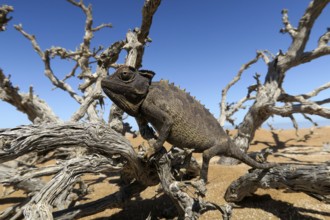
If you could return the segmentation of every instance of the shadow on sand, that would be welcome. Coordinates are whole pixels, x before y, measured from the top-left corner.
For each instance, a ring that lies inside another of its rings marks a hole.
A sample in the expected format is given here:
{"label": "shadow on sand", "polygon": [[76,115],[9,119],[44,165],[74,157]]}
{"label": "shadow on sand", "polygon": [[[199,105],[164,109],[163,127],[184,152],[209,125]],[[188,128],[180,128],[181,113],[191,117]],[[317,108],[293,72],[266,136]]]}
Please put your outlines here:
{"label": "shadow on sand", "polygon": [[[325,217],[330,217],[330,212],[318,211],[318,210],[302,208],[300,207],[296,207],[290,203],[278,200],[272,199],[270,195],[253,195],[252,197],[248,197],[236,204],[243,207],[240,208],[246,208],[261,209],[265,211],[274,215],[280,219],[288,219],[311,220],[321,220],[318,218],[310,216],[310,214],[316,214],[321,215]],[[235,216],[235,209],[233,213]]]}

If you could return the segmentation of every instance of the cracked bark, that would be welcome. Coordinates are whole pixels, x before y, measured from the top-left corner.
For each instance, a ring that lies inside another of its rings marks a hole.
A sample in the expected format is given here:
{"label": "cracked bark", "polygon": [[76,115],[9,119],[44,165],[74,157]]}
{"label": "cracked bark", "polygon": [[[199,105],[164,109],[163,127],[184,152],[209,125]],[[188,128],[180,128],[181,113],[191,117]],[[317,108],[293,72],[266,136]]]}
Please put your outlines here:
{"label": "cracked bark", "polygon": [[[14,184],[22,182],[28,178],[37,177],[43,175],[55,174],[51,181],[46,184],[42,189],[25,202],[14,208],[10,208],[1,213],[0,219],[14,219],[23,215],[32,219],[51,219],[53,207],[63,210],[54,215],[61,219],[75,216],[80,217],[96,213],[107,208],[120,207],[133,196],[147,187],[155,185],[161,182],[165,190],[183,210],[183,215],[196,216],[208,210],[220,209],[216,205],[193,198],[181,189],[185,184],[176,180],[172,174],[176,169],[176,173],[183,172],[183,167],[186,172],[179,176],[180,180],[185,174],[194,177],[200,172],[196,162],[186,161],[186,157],[191,158],[191,151],[173,150],[167,153],[165,149],[159,156],[163,159],[144,162],[143,152],[136,153],[132,147],[125,138],[105,125],[95,124],[63,123],[65,124],[46,124],[23,126],[12,129],[0,129],[0,162],[4,163],[32,151],[41,153],[59,147],[74,148],[85,146],[88,154],[83,153],[61,163],[52,166],[30,170],[22,175],[18,173],[14,176],[7,175],[3,182]],[[81,206],[71,209],[67,209],[70,204],[78,199],[75,195],[70,194],[72,188],[77,182],[78,177],[84,173],[120,172],[125,170],[136,180],[123,187],[119,192],[92,203],[90,208],[81,210]],[[102,205],[100,201],[108,203]],[[196,205],[199,209],[193,209]]]}
{"label": "cracked bark", "polygon": [[283,165],[267,170],[253,170],[231,183],[225,194],[225,200],[228,202],[238,202],[242,200],[246,197],[252,195],[258,188],[267,189],[271,188],[276,189],[286,189],[297,192],[302,192],[308,195],[328,204],[330,203],[330,167],[328,162],[327,164],[311,165],[283,164]]}

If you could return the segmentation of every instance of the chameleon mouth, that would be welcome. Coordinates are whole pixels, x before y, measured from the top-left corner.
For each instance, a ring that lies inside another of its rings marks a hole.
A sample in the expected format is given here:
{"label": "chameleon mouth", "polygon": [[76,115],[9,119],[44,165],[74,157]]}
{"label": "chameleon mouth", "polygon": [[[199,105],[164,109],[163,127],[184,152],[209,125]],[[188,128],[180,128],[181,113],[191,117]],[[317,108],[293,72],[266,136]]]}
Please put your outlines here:
{"label": "chameleon mouth", "polygon": [[136,116],[138,114],[140,106],[141,105],[143,100],[136,104],[130,103],[132,102],[127,101],[126,97],[121,93],[117,93],[107,88],[103,88],[103,90],[105,93],[111,100],[114,103],[128,114],[132,116]]}
{"label": "chameleon mouth", "polygon": [[101,86],[103,90],[107,95],[112,93],[124,95],[128,93],[133,93],[138,96],[145,96],[145,91],[141,91],[132,87],[131,85],[118,83],[114,82],[110,82],[106,80],[102,80],[101,82]]}

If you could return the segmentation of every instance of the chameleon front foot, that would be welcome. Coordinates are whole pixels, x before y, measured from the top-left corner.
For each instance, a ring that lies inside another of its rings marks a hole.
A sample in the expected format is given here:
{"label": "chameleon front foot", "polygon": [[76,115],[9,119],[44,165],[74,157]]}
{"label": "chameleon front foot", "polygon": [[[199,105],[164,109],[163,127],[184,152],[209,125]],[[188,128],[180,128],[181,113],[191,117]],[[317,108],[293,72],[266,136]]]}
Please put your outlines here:
{"label": "chameleon front foot", "polygon": [[198,196],[205,197],[206,195],[207,190],[206,186],[206,182],[205,184],[204,180],[200,179],[201,180],[194,181],[192,182],[192,186],[195,188],[196,192],[195,192]]}

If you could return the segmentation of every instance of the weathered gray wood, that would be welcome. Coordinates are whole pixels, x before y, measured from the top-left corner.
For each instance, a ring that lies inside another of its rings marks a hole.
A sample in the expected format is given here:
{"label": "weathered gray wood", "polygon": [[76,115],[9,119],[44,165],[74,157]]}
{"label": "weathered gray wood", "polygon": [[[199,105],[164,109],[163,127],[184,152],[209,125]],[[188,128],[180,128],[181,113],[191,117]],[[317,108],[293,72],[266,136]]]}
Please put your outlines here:
{"label": "weathered gray wood", "polygon": [[326,164],[310,165],[284,164],[267,170],[252,170],[232,183],[228,188],[225,195],[225,200],[228,202],[237,202],[254,193],[258,188],[269,189],[267,188],[280,189],[288,189],[297,192],[302,192],[317,199],[326,203],[330,203],[330,163],[324,163]]}
{"label": "weathered gray wood", "polygon": [[[36,219],[48,219],[51,215],[52,205],[62,209],[68,207],[68,197],[71,196],[69,192],[76,182],[76,180],[82,173],[96,173],[113,171],[117,172],[123,169],[124,164],[129,166],[129,169],[136,178],[141,179],[149,185],[151,180],[147,175],[146,168],[143,168],[138,156],[126,139],[105,125],[79,124],[69,123],[67,124],[55,125],[45,124],[26,126],[22,126],[15,129],[1,129],[0,134],[1,145],[0,152],[1,162],[16,158],[20,155],[32,151],[42,152],[48,150],[61,146],[72,147],[83,146],[87,147],[90,155],[82,158],[74,158],[61,165],[54,166],[32,170],[19,178],[11,178],[12,181],[20,182],[29,177],[58,172],[52,180],[43,187],[40,192],[33,196],[29,202],[21,207],[16,208],[15,212],[5,210],[6,215],[2,214],[1,219],[15,218],[24,212],[25,218]],[[111,155],[122,155],[123,160],[116,159],[116,164],[111,159]],[[104,154],[107,158],[100,156],[95,153]],[[133,170],[138,171],[135,174]]]}
{"label": "weathered gray wood", "polygon": [[130,200],[133,196],[137,195],[148,187],[139,182],[135,181],[133,183],[123,187],[121,187],[119,191],[92,202],[80,205],[64,210],[58,211],[54,213],[54,219],[59,220],[68,220],[77,219],[81,217],[88,216],[105,210],[111,208],[123,208],[126,202]]}
{"label": "weathered gray wood", "polygon": [[37,123],[42,121],[55,122],[60,122],[60,120],[51,109],[44,100],[42,100],[37,96],[33,94],[32,86],[30,89],[30,93],[27,94],[19,92],[19,89],[13,86],[9,78],[5,76],[2,70],[0,68],[0,99],[16,107],[20,111],[26,114],[31,122]]}
{"label": "weathered gray wood", "polygon": [[[287,10],[282,10],[284,27],[282,30],[283,33],[289,33],[292,39],[292,43],[286,52],[280,51],[272,60],[264,59],[268,68],[264,83],[256,86],[256,94],[255,101],[248,111],[243,120],[238,127],[238,132],[234,139],[235,144],[240,147],[242,151],[246,152],[248,150],[250,143],[253,139],[256,131],[269,117],[276,114],[288,117],[295,113],[299,113],[317,115],[328,118],[329,116],[329,109],[320,105],[330,102],[328,99],[320,102],[310,101],[297,106],[290,102],[284,101],[284,107],[276,107],[277,101],[281,101],[281,95],[285,92],[282,86],[285,79],[286,72],[292,68],[326,55],[330,55],[330,46],[328,45],[330,34],[329,30],[323,35],[319,39],[317,47],[310,51],[305,51],[307,42],[308,42],[313,25],[323,10],[328,4],[330,0],[313,0],[309,5],[300,20],[297,28],[295,28],[289,23],[287,15]],[[224,162],[230,164],[237,164],[237,160],[231,159],[225,159]],[[221,121],[226,116],[221,115]]]}
{"label": "weathered gray wood", "polygon": [[[168,152],[165,151],[160,155],[166,159],[162,160],[152,160],[149,162],[144,161],[144,151],[136,153],[132,147],[125,138],[105,125],[101,124],[93,124],[65,123],[61,124],[42,124],[26,126],[22,126],[12,129],[0,129],[0,162],[5,162],[16,158],[32,151],[40,153],[61,147],[76,148],[82,146],[86,147],[88,151],[82,151],[81,156],[74,157],[66,162],[47,167],[31,169],[22,173],[7,173],[3,182],[13,184],[25,181],[29,178],[38,177],[44,175],[55,174],[54,178],[49,182],[26,203],[23,204],[15,209],[10,208],[6,210],[0,215],[0,219],[16,218],[24,213],[25,217],[30,216],[31,219],[45,219],[50,218],[53,206],[61,209],[65,208],[70,204],[66,201],[73,201],[77,199],[67,200],[73,196],[69,193],[79,176],[84,173],[116,172],[123,171],[128,172],[137,181],[145,187],[155,185],[161,182],[166,193],[176,200],[182,208],[184,214],[198,203],[201,208],[190,213],[189,216],[196,215],[211,209],[216,209],[217,207],[202,200],[190,197],[187,193],[181,191],[180,187],[185,188],[183,183],[178,181],[173,177],[172,172],[177,173],[176,177],[180,180],[185,179],[184,176],[195,177],[199,174],[199,167],[195,160],[191,160],[191,151],[181,150],[174,148]],[[79,211],[79,216],[84,216],[93,212],[85,210]],[[104,205],[99,207],[93,207],[94,213],[106,207]],[[121,200],[128,200],[132,196],[125,195]],[[113,201],[109,201],[109,207],[114,206]],[[129,188],[135,192],[139,189]],[[111,156],[115,156],[114,160]],[[158,170],[158,176],[156,170]]]}
{"label": "weathered gray wood", "polygon": [[6,30],[6,26],[8,22],[13,18],[11,17],[6,17],[9,15],[7,14],[11,12],[15,9],[11,6],[7,5],[2,5],[0,8],[0,32]]}
{"label": "weathered gray wood", "polygon": [[59,171],[58,169],[52,167],[52,168],[47,167],[43,168],[34,168],[30,169],[26,166],[22,166],[22,165],[18,168],[19,167],[4,164],[0,164],[0,182],[4,187],[8,187],[11,186],[15,189],[20,189],[24,191],[29,194],[39,191],[43,188],[45,184],[42,180],[38,179],[36,177],[53,174]]}
{"label": "weathered gray wood", "polygon": [[86,124],[78,123],[66,123],[62,124],[45,124],[25,126],[21,126],[14,129],[0,129],[0,162],[2,163],[16,158],[30,152],[41,152],[65,146],[66,147],[72,147],[83,146],[88,148],[92,152],[96,152],[105,155],[111,156],[114,154],[120,154],[128,163],[131,167],[137,178],[137,179],[145,177],[143,173],[143,168],[136,153],[128,141],[123,137],[106,125],[102,124],[94,124],[90,123]]}
{"label": "weathered gray wood", "polygon": [[166,154],[166,151],[163,147],[152,159],[153,163],[155,163],[160,180],[161,185],[165,193],[170,197],[177,208],[179,215],[179,219],[191,220],[192,219],[197,219],[204,213],[211,210],[217,210],[221,212],[224,220],[230,219],[231,215],[231,207],[227,205],[221,206],[203,200],[202,197],[205,196],[206,191],[205,184],[202,180],[196,181],[189,183],[192,187],[191,191],[195,191],[196,197],[192,197],[189,193],[188,186],[185,182],[177,181],[173,176],[173,172],[171,166],[171,161],[168,154]]}
{"label": "weathered gray wood", "polygon": [[[66,209],[78,196],[71,191],[74,186],[79,180],[79,176],[85,173],[90,173],[113,172],[117,172],[124,167],[115,165],[111,159],[96,155],[88,155],[90,156],[78,157],[65,162],[59,166],[48,167],[48,170],[42,170],[42,172],[53,173],[55,168],[58,171],[56,175],[37,193],[26,203],[21,206],[15,213],[8,213],[10,214],[14,214],[13,216],[7,215],[2,215],[0,219],[7,219],[16,217],[23,214],[26,219],[52,219],[52,207],[55,207],[59,209]],[[40,175],[43,173],[35,173],[36,175]]]}

